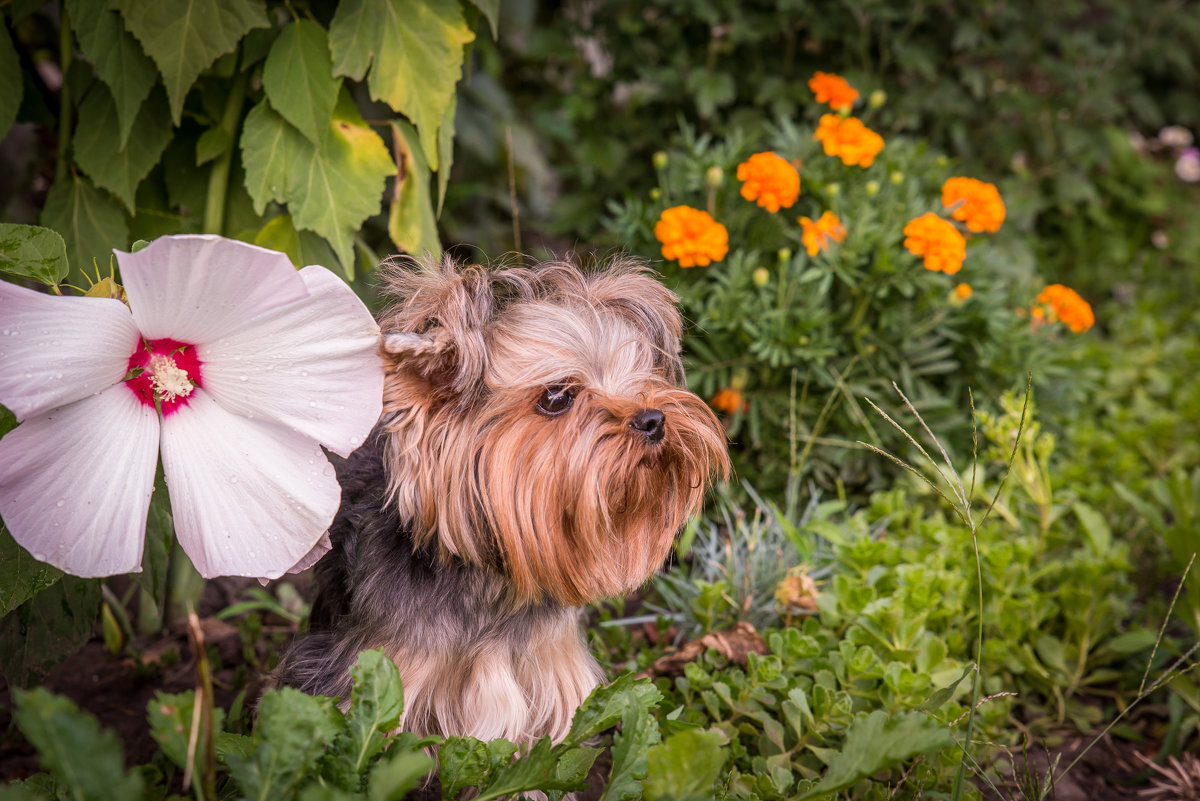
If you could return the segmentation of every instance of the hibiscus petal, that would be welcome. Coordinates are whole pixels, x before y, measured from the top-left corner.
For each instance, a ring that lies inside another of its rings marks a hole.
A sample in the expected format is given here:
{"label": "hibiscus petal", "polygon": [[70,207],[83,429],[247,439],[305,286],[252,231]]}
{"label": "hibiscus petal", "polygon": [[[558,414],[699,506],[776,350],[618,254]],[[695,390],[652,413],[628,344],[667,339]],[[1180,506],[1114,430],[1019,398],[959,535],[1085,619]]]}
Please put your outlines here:
{"label": "hibiscus petal", "polygon": [[265,313],[239,330],[197,348],[197,355],[204,365],[204,388],[224,409],[247,417],[272,419],[319,442],[339,455],[347,456],[361,444],[373,428],[382,410],[383,363],[378,353],[379,330],[367,309],[345,282],[323,267],[310,265],[299,272],[311,292],[307,298]]}
{"label": "hibiscus petal", "polygon": [[115,252],[135,322],[147,339],[170,338],[190,344],[208,342],[266,311],[302,299],[309,292],[285,255],[252,245],[211,235],[178,235],[161,237],[136,253]]}
{"label": "hibiscus petal", "polygon": [[277,578],[307,555],[325,533],[340,503],[340,490],[334,471],[316,441],[271,422],[247,419],[224,410],[201,388],[188,397],[189,404],[163,419],[162,449],[164,467],[178,539],[195,566],[206,579],[224,575]]}
{"label": "hibiscus petal", "polygon": [[101,392],[121,379],[127,372],[129,359],[137,346],[140,336],[127,307],[119,301],[111,299],[53,296],[0,281],[0,403],[8,407],[20,420]]}
{"label": "hibiscus petal", "polygon": [[28,419],[0,440],[0,513],[15,540],[36,558],[72,574],[85,577],[106,576],[140,571],[147,513],[153,487],[160,427],[154,409],[142,404],[128,388],[118,384],[101,393]]}

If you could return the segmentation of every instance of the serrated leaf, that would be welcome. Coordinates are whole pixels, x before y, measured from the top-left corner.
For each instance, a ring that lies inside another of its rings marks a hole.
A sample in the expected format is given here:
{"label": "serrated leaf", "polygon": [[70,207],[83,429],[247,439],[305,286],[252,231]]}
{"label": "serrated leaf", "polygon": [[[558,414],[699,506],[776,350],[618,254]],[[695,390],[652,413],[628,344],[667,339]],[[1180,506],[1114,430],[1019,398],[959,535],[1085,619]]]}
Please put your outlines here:
{"label": "serrated leaf", "polygon": [[315,151],[297,130],[272,109],[264,100],[252,108],[245,119],[240,144],[246,173],[245,186],[253,202],[255,212],[261,215],[269,202],[286,203],[289,195],[288,186],[292,165],[301,157],[311,157]]}
{"label": "serrated leaf", "polygon": [[30,278],[51,286],[58,284],[67,275],[69,266],[67,261],[66,246],[60,234],[45,227],[11,224],[0,224],[0,271],[26,278]]}
{"label": "serrated leaf", "polygon": [[142,105],[129,141],[122,151],[114,148],[119,139],[117,108],[109,91],[102,83],[95,83],[79,107],[80,121],[74,139],[75,161],[99,187],[108,189],[123,201],[127,210],[133,212],[137,187],[159,160],[171,139],[172,131],[168,110],[160,94]]}
{"label": "serrated leaf", "polygon": [[479,784],[484,778],[491,765],[487,743],[471,737],[448,737],[438,750],[439,770],[439,777],[444,797],[454,798],[461,789]]}
{"label": "serrated leaf", "polygon": [[857,720],[849,726],[842,748],[828,760],[828,769],[818,784],[796,799],[800,801],[826,796],[848,787],[866,777],[891,767],[919,754],[935,752],[950,746],[954,742],[948,730],[939,726],[928,716],[919,712],[908,712],[892,717],[882,710],[877,710],[868,716]]}
{"label": "serrated leaf", "polygon": [[16,118],[23,95],[23,80],[18,56],[5,23],[0,20],[0,139],[4,138]]}
{"label": "serrated leaf", "polygon": [[[290,215],[285,214],[274,218],[265,225],[254,238],[254,244],[285,253],[298,269],[310,265],[321,265],[336,271],[341,271],[338,259],[327,242],[320,236],[310,231],[301,231],[296,228]],[[353,280],[353,262],[346,279]]]}
{"label": "serrated leaf", "polygon": [[365,770],[369,762],[383,750],[387,733],[397,727],[403,708],[403,693],[399,672],[395,664],[380,650],[371,650],[359,654],[357,662],[350,670],[353,682],[349,709],[347,713],[349,755],[356,775]]}
{"label": "serrated leaf", "polygon": [[[195,704],[195,691],[169,695],[159,690],[147,704],[147,720],[152,736],[169,759],[180,768],[186,768],[189,736]],[[214,735],[223,728],[225,712],[221,707],[213,706],[213,721]],[[198,747],[193,755],[193,775],[200,775],[202,753]]]}
{"label": "serrated leaf", "polygon": [[369,65],[368,88],[373,99],[382,101],[412,121],[420,134],[421,147],[432,170],[438,169],[438,129],[461,76],[464,57],[463,46],[475,38],[467,26],[457,0],[347,0],[339,5],[330,26],[330,46],[335,74],[361,80]]}
{"label": "serrated leaf", "polygon": [[[586,788],[586,774],[600,749],[584,747],[554,747],[547,736],[535,742],[525,754],[514,761],[508,755],[492,756],[490,769],[485,780],[480,786],[479,799],[483,800],[504,797],[514,797],[519,793],[535,790],[551,790],[572,791]],[[560,764],[564,769],[560,774]]]}
{"label": "serrated leaf", "polygon": [[440,258],[442,251],[430,195],[430,171],[423,157],[416,133],[408,123],[401,121],[392,121],[394,147],[402,164],[402,171],[397,177],[388,219],[388,232],[392,240],[401,250],[414,255],[429,253],[435,258]]}
{"label": "serrated leaf", "polygon": [[492,33],[493,39],[498,39],[498,27],[500,0],[470,0],[471,4],[477,8],[487,20]]}
{"label": "serrated leaf", "polygon": [[63,576],[62,572],[52,566],[37,561],[14,540],[4,525],[0,521],[0,618],[8,614],[32,597],[51,586]]}
{"label": "serrated leaf", "polygon": [[328,39],[325,29],[313,22],[301,18],[285,27],[272,46],[263,69],[263,86],[272,108],[294,126],[312,143],[317,144],[327,129],[337,101],[340,82],[333,77]]}
{"label": "serrated leaf", "polygon": [[401,801],[410,790],[414,789],[435,766],[434,760],[420,750],[405,750],[393,742],[389,748],[387,758],[375,765],[369,776],[367,785],[369,801]]}
{"label": "serrated leaf", "polygon": [[364,123],[346,92],[314,157],[292,165],[288,187],[289,209],[298,228],[315,231],[329,241],[344,268],[352,270],[353,237],[366,219],[379,212],[386,179],[396,172],[395,166],[381,138]]}
{"label": "serrated leaf", "polygon": [[267,27],[269,23],[264,0],[112,0],[109,7],[120,11],[127,29],[137,38],[145,52],[154,62],[162,76],[169,100],[172,121],[180,123],[185,98],[198,76],[221,56],[234,50],[241,38],[251,29]]}
{"label": "serrated leaf", "polygon": [[120,205],[81,176],[70,175],[57,182],[51,187],[41,214],[41,224],[58,232],[64,239],[71,268],[68,276],[71,283],[82,284],[83,270],[93,270],[93,259],[106,268],[114,248],[128,246],[129,230],[126,216]]}
{"label": "serrated leaf", "polygon": [[65,0],[73,32],[84,54],[95,68],[99,77],[109,88],[114,98],[119,126],[118,149],[124,149],[141,107],[160,75],[154,64],[145,54],[136,39],[125,29],[119,14],[106,8],[103,3],[92,0]]}
{"label": "serrated leaf", "polygon": [[95,717],[81,712],[69,699],[50,693],[42,687],[25,692],[14,692],[15,709],[14,717],[23,734],[37,750],[42,764],[68,792],[73,801],[88,801],[92,799],[140,799],[143,789],[141,774],[133,771],[126,772],[120,742],[112,732],[101,729]]}
{"label": "serrated leaf", "polygon": [[244,795],[250,798],[264,798],[287,797],[298,790],[301,783],[310,776],[328,744],[345,729],[344,719],[333,704],[333,699],[309,696],[291,688],[267,691],[259,706],[259,723],[254,732],[247,754],[226,753],[225,758],[232,777]]}
{"label": "serrated leaf", "polygon": [[570,731],[563,743],[577,745],[616,725],[631,707],[653,710],[663,698],[661,692],[646,678],[639,679],[629,672],[620,676],[610,684],[595,688],[575,713]]}
{"label": "serrated leaf", "polygon": [[647,750],[661,741],[661,736],[655,717],[641,697],[635,702],[627,707],[623,716],[621,730],[615,734],[612,750],[612,770],[601,801],[624,801],[640,798],[642,794],[642,782],[647,772]]}
{"label": "serrated leaf", "polygon": [[35,595],[0,619],[0,672],[12,686],[26,686],[64,658],[78,650],[89,639],[99,611],[101,593],[99,580],[82,579],[67,575]]}
{"label": "serrated leaf", "polygon": [[644,797],[649,801],[660,799],[673,799],[677,801],[706,801],[713,798],[713,784],[720,775],[728,756],[726,735],[717,728],[685,730],[675,733],[659,744],[650,748],[647,753],[647,774],[643,783]]}

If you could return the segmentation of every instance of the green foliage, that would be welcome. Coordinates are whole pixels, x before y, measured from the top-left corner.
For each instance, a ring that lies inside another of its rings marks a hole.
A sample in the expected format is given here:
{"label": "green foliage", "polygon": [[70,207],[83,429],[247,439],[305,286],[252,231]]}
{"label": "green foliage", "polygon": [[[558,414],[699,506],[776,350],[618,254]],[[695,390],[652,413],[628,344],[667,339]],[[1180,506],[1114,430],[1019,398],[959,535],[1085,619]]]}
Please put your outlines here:
{"label": "green foliage", "polygon": [[79,649],[91,636],[100,606],[100,583],[96,580],[64,576],[54,582],[53,574],[34,567],[32,558],[22,557],[31,569],[25,576],[24,590],[19,596],[37,592],[0,619],[0,673],[12,686],[27,686],[64,658]]}
{"label": "green foliage", "polygon": [[33,226],[0,224],[0,270],[19,277],[30,278],[44,284],[53,286],[65,278],[68,271],[66,248],[61,236],[50,230]]}

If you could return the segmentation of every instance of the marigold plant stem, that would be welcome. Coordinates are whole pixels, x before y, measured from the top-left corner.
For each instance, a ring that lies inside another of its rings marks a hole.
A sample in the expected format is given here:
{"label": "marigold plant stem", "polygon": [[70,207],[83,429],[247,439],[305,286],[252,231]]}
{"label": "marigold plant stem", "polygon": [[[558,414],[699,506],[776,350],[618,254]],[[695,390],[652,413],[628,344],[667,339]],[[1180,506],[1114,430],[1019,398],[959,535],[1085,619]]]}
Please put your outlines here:
{"label": "marigold plant stem", "polygon": [[213,164],[209,179],[204,218],[204,233],[222,234],[224,229],[224,217],[229,175],[236,142],[236,135],[246,92],[246,73],[240,70],[234,77],[219,128],[228,134],[228,142],[225,149]]}
{"label": "marigold plant stem", "polygon": [[64,3],[61,9],[60,42],[60,64],[61,74],[60,97],[60,111],[58,131],[58,143],[56,167],[56,180],[62,180],[68,176],[69,164],[67,153],[72,131],[72,105],[70,89],[66,78],[73,58],[73,43],[68,14]]}

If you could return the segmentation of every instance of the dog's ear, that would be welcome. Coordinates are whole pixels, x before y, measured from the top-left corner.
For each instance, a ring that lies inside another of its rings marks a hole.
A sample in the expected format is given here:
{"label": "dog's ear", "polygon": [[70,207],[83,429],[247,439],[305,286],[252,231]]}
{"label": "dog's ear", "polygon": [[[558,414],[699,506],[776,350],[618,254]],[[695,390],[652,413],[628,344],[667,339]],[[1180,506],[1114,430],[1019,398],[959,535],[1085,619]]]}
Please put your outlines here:
{"label": "dog's ear", "polygon": [[439,263],[391,263],[384,270],[385,288],[394,301],[382,318],[382,348],[391,376],[417,378],[442,400],[469,401],[480,388],[487,362],[485,338],[487,325],[493,314],[492,286],[487,271],[477,266],[459,267],[448,258]]}

